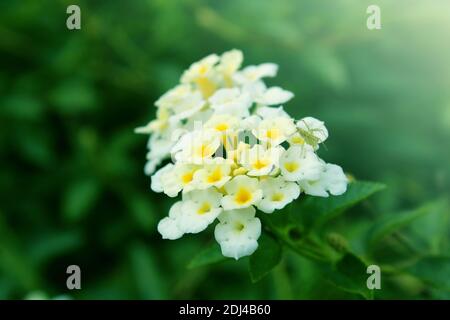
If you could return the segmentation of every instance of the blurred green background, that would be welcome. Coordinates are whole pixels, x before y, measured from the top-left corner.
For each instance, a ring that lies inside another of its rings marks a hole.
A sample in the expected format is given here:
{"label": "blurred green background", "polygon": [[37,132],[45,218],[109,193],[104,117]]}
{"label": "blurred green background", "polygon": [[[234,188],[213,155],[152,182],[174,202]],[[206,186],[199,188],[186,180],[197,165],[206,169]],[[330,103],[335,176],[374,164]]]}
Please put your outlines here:
{"label": "blurred green background", "polygon": [[[337,163],[358,179],[378,181],[387,184],[387,189],[329,225],[329,229],[346,239],[352,249],[369,261],[380,264],[402,265],[407,261],[423,262],[404,272],[383,273],[382,290],[376,292],[376,298],[449,299],[450,212],[447,199],[450,193],[450,4],[447,0],[350,1],[238,0],[216,1],[197,0],[69,1],[15,1],[0,2],[0,299],[21,299],[34,292],[43,292],[50,297],[66,293],[77,299],[157,299],[224,298],[295,299],[360,298],[329,284],[311,261],[285,250],[283,262],[268,276],[256,284],[250,283],[246,259],[192,269],[185,268],[192,257],[213,239],[212,230],[176,241],[162,241],[156,230],[157,221],[165,216],[172,201],[150,190],[150,179],[143,174],[147,138],[133,134],[133,129],[148,122],[154,115],[153,101],[176,84],[183,70],[205,55],[237,48],[244,52],[246,65],[272,61],[280,65],[279,76],[268,81],[294,92],[297,96],[284,107],[296,117],[313,116],[325,121],[330,131],[330,138],[320,154],[328,161]],[[406,216],[376,247],[367,249],[365,240],[372,225]],[[78,264],[82,271],[82,290],[69,292],[66,287],[66,266]],[[69,32],[66,27],[66,7],[78,3],[82,13],[82,30]],[[366,27],[366,8],[371,4],[381,5],[382,30],[369,31]],[[421,260],[430,255],[439,259],[437,263]]]}

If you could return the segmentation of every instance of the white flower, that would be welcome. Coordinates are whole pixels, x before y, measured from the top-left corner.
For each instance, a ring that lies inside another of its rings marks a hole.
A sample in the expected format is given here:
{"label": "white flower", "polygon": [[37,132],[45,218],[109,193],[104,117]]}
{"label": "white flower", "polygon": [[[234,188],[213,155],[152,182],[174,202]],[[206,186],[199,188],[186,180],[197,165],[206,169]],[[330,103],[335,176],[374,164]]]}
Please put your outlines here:
{"label": "white flower", "polygon": [[145,175],[150,175],[155,171],[157,166],[161,163],[162,160],[158,159],[151,159],[147,161],[144,167],[144,171]]}
{"label": "white flower", "polygon": [[327,197],[331,194],[336,196],[345,193],[347,188],[348,180],[340,166],[333,164],[325,164],[319,178],[317,180],[307,181],[309,180],[300,181],[299,184],[303,191],[307,194],[314,196]]}
{"label": "white flower", "polygon": [[293,134],[296,130],[295,126],[292,119],[283,117],[276,117],[278,118],[266,119],[262,120],[259,124],[258,128],[253,129],[252,132],[260,141],[268,143],[272,146],[275,146],[280,144],[287,140],[288,137]]}
{"label": "white flower", "polygon": [[328,131],[325,126],[323,122],[319,120],[312,117],[305,117],[297,122],[297,127],[302,131],[313,136],[317,139],[317,143],[321,143],[325,141],[328,137]]}
{"label": "white flower", "polygon": [[170,197],[175,197],[181,193],[182,200],[175,203],[171,208],[168,215],[158,223],[158,230],[164,239],[176,239],[187,233],[197,233],[206,229],[218,219],[214,234],[224,256],[237,259],[252,254],[258,247],[257,241],[261,233],[261,222],[255,215],[256,209],[269,214],[284,208],[303,192],[309,195],[325,197],[346,192],[348,181],[341,167],[333,164],[327,164],[316,155],[319,145],[329,137],[324,122],[311,117],[306,117],[296,122],[280,105],[295,97],[293,93],[277,86],[267,87],[263,78],[276,76],[278,65],[271,63],[249,66],[239,71],[244,58],[241,51],[234,49],[220,55],[212,54],[191,65],[183,74],[178,85],[164,94],[154,103],[157,107],[156,118],[143,127],[137,128],[134,132],[149,134],[147,160],[145,167],[146,174],[152,174],[163,161],[171,156],[172,162],[159,169],[151,177],[151,189],[156,192],[163,192]]}
{"label": "white flower", "polygon": [[233,258],[237,260],[242,257],[250,255],[257,249],[258,245],[257,241],[261,234],[261,223],[259,219],[255,217],[255,210],[253,207],[222,212],[219,216],[220,223],[216,225],[214,234],[216,241],[220,244],[222,253],[224,256]]}
{"label": "white flower", "polygon": [[242,130],[246,130],[251,131],[258,127],[260,122],[261,122],[261,118],[259,116],[255,115],[250,115],[250,116],[245,118],[240,122],[240,126]]}
{"label": "white flower", "polygon": [[181,210],[182,214],[178,219],[178,228],[185,233],[197,233],[202,231],[208,227],[208,225],[212,223],[222,211],[220,205],[220,201],[223,195],[214,189],[216,188],[210,188],[205,190],[196,190],[183,194],[183,200]]}
{"label": "white flower", "polygon": [[177,137],[172,138],[175,141],[179,141],[182,135],[189,132],[194,130],[198,130],[203,128],[203,124],[210,119],[213,113],[212,109],[206,108],[208,109],[203,109],[198,112],[192,116],[185,120],[184,124],[182,127],[183,131],[182,134]]}
{"label": "white flower", "polygon": [[265,180],[261,181],[261,187],[263,191],[263,196],[262,200],[258,203],[257,208],[262,211],[266,213],[271,213],[275,210],[279,210],[283,208],[288,204],[294,200],[297,199],[300,194],[300,188],[295,182],[291,182],[285,181],[283,177],[280,176],[275,178],[271,177],[266,178]]}
{"label": "white flower", "polygon": [[169,215],[161,220],[158,224],[157,228],[159,233],[161,234],[163,239],[167,239],[174,240],[182,237],[184,233],[178,228],[178,220],[182,213],[181,208],[182,202],[180,201],[175,203],[174,203],[169,211]]}
{"label": "white flower", "polygon": [[289,145],[294,146],[303,146],[305,143],[305,139],[297,132],[295,133],[289,137],[287,141],[288,141]]}
{"label": "white flower", "polygon": [[216,91],[209,99],[212,108],[216,114],[227,114],[235,116],[239,118],[245,117],[249,116],[249,109],[252,103],[251,97],[246,93],[241,91],[237,88],[224,88]]}
{"label": "white flower", "polygon": [[216,64],[219,60],[219,58],[216,54],[212,54],[195,63],[190,66],[189,69],[184,72],[181,78],[181,83],[186,84],[186,83],[195,84],[196,88],[199,89],[203,96],[203,97],[207,98],[212,95],[217,88],[218,87],[217,83],[218,81],[217,77],[218,75],[215,69]]}
{"label": "white flower", "polygon": [[158,99],[155,103],[156,106],[161,109],[169,109],[183,102],[184,99],[191,94],[192,94],[192,90],[190,86],[191,85],[181,84],[183,85],[178,85],[174,88],[168,91]]}
{"label": "white flower", "polygon": [[210,128],[214,129],[223,133],[237,129],[239,126],[239,118],[236,117],[232,115],[226,114],[221,114],[217,115],[218,114],[211,116],[211,117],[205,124],[205,128]]}
{"label": "white flower", "polygon": [[153,132],[154,130],[155,124],[157,120],[151,120],[147,125],[135,128],[134,132],[140,134],[149,134]]}
{"label": "white flower", "polygon": [[242,153],[240,159],[241,164],[249,171],[246,173],[250,176],[261,176],[270,174],[274,168],[278,166],[280,156],[284,150],[283,148],[278,146],[273,148],[269,148],[267,149],[261,145],[255,145],[250,149]]}
{"label": "white flower", "polygon": [[314,180],[318,179],[322,170],[323,165],[320,160],[314,152],[307,148],[298,146],[292,146],[283,153],[280,159],[280,169],[283,176],[287,181]]}
{"label": "white flower", "polygon": [[167,128],[169,124],[175,124],[184,119],[191,117],[197,113],[202,109],[206,102],[203,98],[201,92],[197,90],[192,90],[191,86],[186,84],[182,85],[179,85],[165,93],[161,98],[157,100],[155,104],[158,108],[157,113],[157,119],[152,121],[145,127],[137,128],[136,132],[141,133],[160,132]]}
{"label": "white flower", "polygon": [[229,150],[227,150],[227,159],[236,163],[241,163],[242,159],[246,157],[250,148],[250,145],[241,141],[240,141],[235,149]]}
{"label": "white flower", "polygon": [[225,210],[229,210],[239,208],[244,208],[256,204],[261,200],[262,196],[262,191],[260,187],[257,179],[248,177],[243,175],[240,175],[235,177],[231,180],[225,184],[224,188],[227,194],[222,200],[222,205]]}
{"label": "white flower", "polygon": [[145,126],[136,128],[135,133],[143,134],[147,134],[156,133],[162,135],[164,135],[166,131],[169,131],[179,124],[173,123],[169,123],[170,115],[170,111],[166,108],[158,108],[156,114],[157,118],[151,121]]}
{"label": "white flower", "polygon": [[153,134],[149,139],[148,143],[148,147],[149,151],[146,156],[146,158],[148,161],[146,165],[145,172],[147,175],[151,175],[154,171],[157,166],[166,158],[170,155],[170,151],[174,143],[169,138],[165,136],[161,136],[157,134]]}
{"label": "white flower", "polygon": [[282,104],[288,101],[294,97],[294,94],[291,92],[283,89],[279,87],[271,87],[264,92],[259,96],[255,98],[255,101],[260,104],[265,105],[275,105]]}
{"label": "white flower", "polygon": [[197,62],[193,63],[189,68],[189,69],[184,72],[181,78],[181,83],[188,83],[195,82],[202,78],[210,76],[213,71],[213,67],[216,65],[220,58],[215,54],[211,54]]}
{"label": "white flower", "polygon": [[218,188],[222,187],[223,185],[231,179],[231,162],[225,159],[221,158],[215,158],[203,166],[200,170],[196,171],[194,175],[194,181],[196,188],[201,189],[205,189],[214,186]]}
{"label": "white flower", "polygon": [[242,63],[243,59],[243,55],[242,51],[234,49],[227,52],[223,53],[220,59],[220,62],[217,68],[221,72],[222,72],[225,78],[226,83],[229,85],[231,84],[233,74],[239,69]]}
{"label": "white flower", "polygon": [[255,113],[263,119],[268,119],[282,117],[287,118],[291,118],[288,113],[284,110],[282,106],[276,108],[274,107],[260,106],[262,107],[257,108]]}
{"label": "white flower", "polygon": [[201,164],[205,162],[205,159],[210,159],[219,147],[221,143],[221,133],[213,129],[199,129],[187,133],[180,138],[171,151],[177,161],[188,163]]}
{"label": "white flower", "polygon": [[241,86],[241,90],[250,96],[254,102],[257,98],[262,96],[267,89],[267,88],[263,81],[259,80],[260,81],[246,83]]}
{"label": "white flower", "polygon": [[177,104],[172,107],[173,115],[169,119],[170,122],[175,123],[184,119],[186,119],[192,116],[201,110],[205,104],[205,102],[200,92],[197,91],[190,94]]}
{"label": "white flower", "polygon": [[158,119],[154,120],[144,127],[138,128],[134,131],[140,133],[152,133],[147,144],[149,151],[146,156],[148,162],[147,162],[144,170],[147,175],[151,175],[159,164],[170,155],[170,151],[178,137],[178,135],[182,127],[180,123],[172,123],[168,121],[169,117],[169,113],[164,109],[158,109],[157,113]]}
{"label": "white flower", "polygon": [[168,164],[157,171],[151,178],[151,189],[155,192],[159,193],[164,191],[163,184],[161,178],[163,175],[173,170],[174,166],[172,163],[168,163]]}
{"label": "white flower", "polygon": [[174,197],[178,195],[179,192],[183,190],[188,191],[192,190],[194,184],[193,179],[195,173],[199,168],[199,166],[190,164],[180,163],[176,163],[171,169],[164,172],[158,178],[161,183],[162,188],[164,193],[170,197]]}
{"label": "white flower", "polygon": [[265,63],[255,66],[248,66],[241,71],[235,74],[235,81],[241,84],[255,82],[265,77],[272,77],[276,76],[278,69],[278,65],[271,63]]}

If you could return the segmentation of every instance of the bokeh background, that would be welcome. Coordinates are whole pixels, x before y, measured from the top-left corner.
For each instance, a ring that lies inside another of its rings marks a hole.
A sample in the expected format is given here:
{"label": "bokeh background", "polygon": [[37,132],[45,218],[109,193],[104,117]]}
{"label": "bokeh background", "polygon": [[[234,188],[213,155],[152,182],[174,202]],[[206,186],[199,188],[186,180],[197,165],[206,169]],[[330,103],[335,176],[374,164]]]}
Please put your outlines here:
{"label": "bokeh background", "polygon": [[[383,287],[375,296],[382,299],[449,299],[450,259],[450,212],[447,201],[450,191],[450,3],[444,0],[361,0],[355,1],[233,0],[221,1],[189,0],[75,1],[0,1],[0,299],[21,299],[40,292],[50,298],[66,293],[75,299],[163,299],[220,298],[297,299],[360,298],[329,284],[310,261],[285,250],[283,262],[268,276],[256,284],[250,283],[246,259],[191,269],[186,267],[193,256],[213,239],[212,230],[176,241],[162,241],[156,230],[157,221],[165,216],[172,200],[150,191],[150,179],[143,174],[147,138],[133,134],[133,128],[147,123],[154,115],[153,101],[176,84],[183,70],[205,55],[237,48],[245,53],[245,65],[272,61],[280,65],[279,76],[268,81],[294,92],[297,96],[284,107],[297,118],[309,115],[324,120],[330,131],[330,138],[321,153],[328,161],[340,164],[357,179],[384,182],[388,188],[333,223],[330,228],[346,239],[356,252],[373,262],[399,264],[433,254],[441,258],[438,270],[432,265],[422,273],[394,272],[383,277]],[[413,217],[377,248],[367,251],[361,243],[373,223],[424,207],[432,213]],[[66,287],[66,266],[78,264],[82,271],[82,290],[69,292]],[[66,7],[78,3],[82,13],[82,30],[69,32],[66,27]],[[366,10],[369,4],[379,4],[382,15],[382,30],[370,31],[366,28]]]}

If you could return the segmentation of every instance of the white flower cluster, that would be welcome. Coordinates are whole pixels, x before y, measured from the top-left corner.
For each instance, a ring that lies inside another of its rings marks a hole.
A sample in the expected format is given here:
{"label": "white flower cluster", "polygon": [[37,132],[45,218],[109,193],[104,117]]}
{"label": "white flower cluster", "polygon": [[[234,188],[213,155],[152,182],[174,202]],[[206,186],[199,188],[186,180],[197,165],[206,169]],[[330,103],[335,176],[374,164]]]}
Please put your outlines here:
{"label": "white flower cluster", "polygon": [[276,64],[266,63],[240,69],[243,58],[242,51],[232,49],[220,56],[213,54],[193,64],[183,74],[179,85],[167,92],[155,103],[157,107],[157,118],[144,127],[135,130],[139,133],[151,134],[148,146],[146,173],[150,175],[162,161],[171,157],[171,161],[151,176],[151,189],[156,192],[163,192],[170,197],[176,197],[181,193],[181,199],[172,206],[167,217],[159,221],[158,230],[164,239],[177,239],[188,233],[200,233],[218,218],[214,236],[221,247],[223,256],[238,258],[252,254],[258,246],[257,241],[261,233],[261,221],[255,216],[256,208],[265,213],[271,213],[282,208],[299,197],[301,192],[314,196],[326,197],[345,193],[347,186],[347,179],[340,166],[326,163],[315,154],[320,144],[328,138],[328,132],[323,122],[311,117],[294,120],[280,107],[295,95],[279,87],[267,87],[262,80],[267,77],[275,77],[278,68]]}

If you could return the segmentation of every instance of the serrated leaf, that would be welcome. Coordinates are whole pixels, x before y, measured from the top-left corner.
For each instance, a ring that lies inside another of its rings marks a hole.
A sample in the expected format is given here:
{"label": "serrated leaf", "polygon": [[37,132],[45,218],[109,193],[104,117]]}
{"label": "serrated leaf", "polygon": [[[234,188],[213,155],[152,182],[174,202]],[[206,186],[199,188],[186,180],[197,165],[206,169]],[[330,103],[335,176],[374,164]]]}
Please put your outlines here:
{"label": "serrated leaf", "polygon": [[310,228],[314,225],[322,224],[335,217],[349,208],[357,204],[377,192],[385,188],[383,184],[371,182],[363,182],[357,181],[349,184],[347,190],[343,195],[337,196],[331,196],[327,198],[313,197],[307,197],[295,204],[295,208],[291,214],[293,221]]}
{"label": "serrated leaf", "polygon": [[228,259],[222,255],[219,244],[215,243],[212,243],[201,251],[196,255],[194,257],[189,263],[187,267],[191,269],[194,268],[211,264],[222,262]]}
{"label": "serrated leaf", "polygon": [[257,250],[250,256],[249,263],[249,269],[252,282],[256,282],[260,280],[265,276],[275,267],[276,267],[281,260],[282,254],[282,249],[280,243],[272,236],[265,232],[263,232],[258,242],[259,245]]}

